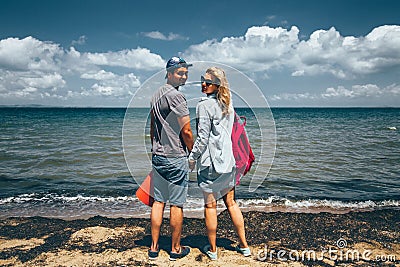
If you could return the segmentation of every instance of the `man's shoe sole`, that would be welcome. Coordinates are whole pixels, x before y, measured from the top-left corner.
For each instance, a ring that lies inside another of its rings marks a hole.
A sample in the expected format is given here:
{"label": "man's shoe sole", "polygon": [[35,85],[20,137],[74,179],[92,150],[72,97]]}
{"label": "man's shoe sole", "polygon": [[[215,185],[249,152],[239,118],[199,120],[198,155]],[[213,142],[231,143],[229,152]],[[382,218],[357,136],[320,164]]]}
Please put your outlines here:
{"label": "man's shoe sole", "polygon": [[170,261],[177,261],[175,260],[180,259],[185,257],[190,253],[190,249],[191,248],[187,247],[182,246],[181,251],[181,253],[175,253],[171,252],[169,257]]}

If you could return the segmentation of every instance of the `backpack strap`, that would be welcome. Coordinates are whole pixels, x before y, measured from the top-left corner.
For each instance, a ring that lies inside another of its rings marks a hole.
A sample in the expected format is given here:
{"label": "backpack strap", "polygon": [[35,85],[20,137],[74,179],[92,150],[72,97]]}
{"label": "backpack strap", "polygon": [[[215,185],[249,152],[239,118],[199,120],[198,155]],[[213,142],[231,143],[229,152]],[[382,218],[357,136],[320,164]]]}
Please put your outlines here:
{"label": "backpack strap", "polygon": [[238,116],[242,121],[243,122],[243,126],[246,126],[247,120],[245,116]]}

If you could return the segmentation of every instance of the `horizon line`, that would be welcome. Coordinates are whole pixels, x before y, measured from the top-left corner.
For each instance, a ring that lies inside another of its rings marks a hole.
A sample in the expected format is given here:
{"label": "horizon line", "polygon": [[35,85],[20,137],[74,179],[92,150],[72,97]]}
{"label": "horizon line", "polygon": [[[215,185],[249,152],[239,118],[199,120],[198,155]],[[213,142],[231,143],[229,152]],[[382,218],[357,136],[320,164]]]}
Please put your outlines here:
{"label": "horizon line", "polygon": [[[138,107],[116,106],[57,106],[47,105],[37,104],[33,104],[21,105],[17,104],[15,105],[0,105],[0,108],[89,108],[105,108],[103,109],[110,108],[116,108],[121,109],[134,108],[149,109],[149,107]],[[233,107],[236,108],[400,108],[400,106],[281,106],[259,107],[237,106]],[[195,106],[189,106],[189,108],[195,108]]]}

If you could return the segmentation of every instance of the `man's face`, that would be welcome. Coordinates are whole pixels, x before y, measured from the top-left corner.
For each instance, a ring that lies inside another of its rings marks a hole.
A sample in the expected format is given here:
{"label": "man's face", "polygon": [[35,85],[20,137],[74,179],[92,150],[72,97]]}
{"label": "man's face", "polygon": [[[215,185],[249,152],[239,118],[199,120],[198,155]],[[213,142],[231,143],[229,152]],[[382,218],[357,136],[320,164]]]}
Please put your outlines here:
{"label": "man's face", "polygon": [[185,67],[182,67],[175,69],[174,72],[169,72],[167,73],[168,83],[175,87],[179,86],[184,85],[188,77],[188,69]]}

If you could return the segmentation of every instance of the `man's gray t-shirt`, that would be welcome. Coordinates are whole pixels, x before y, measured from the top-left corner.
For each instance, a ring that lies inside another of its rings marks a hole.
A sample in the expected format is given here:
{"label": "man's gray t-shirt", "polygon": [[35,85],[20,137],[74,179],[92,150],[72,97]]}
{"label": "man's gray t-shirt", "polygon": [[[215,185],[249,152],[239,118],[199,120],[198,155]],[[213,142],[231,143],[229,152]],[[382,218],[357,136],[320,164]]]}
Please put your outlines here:
{"label": "man's gray t-shirt", "polygon": [[186,156],[186,146],[181,136],[180,132],[181,130],[177,118],[190,115],[185,96],[175,88],[169,84],[165,84],[159,88],[157,92],[152,96],[151,105],[154,115],[154,124],[153,150],[153,154],[169,157],[179,157]]}

